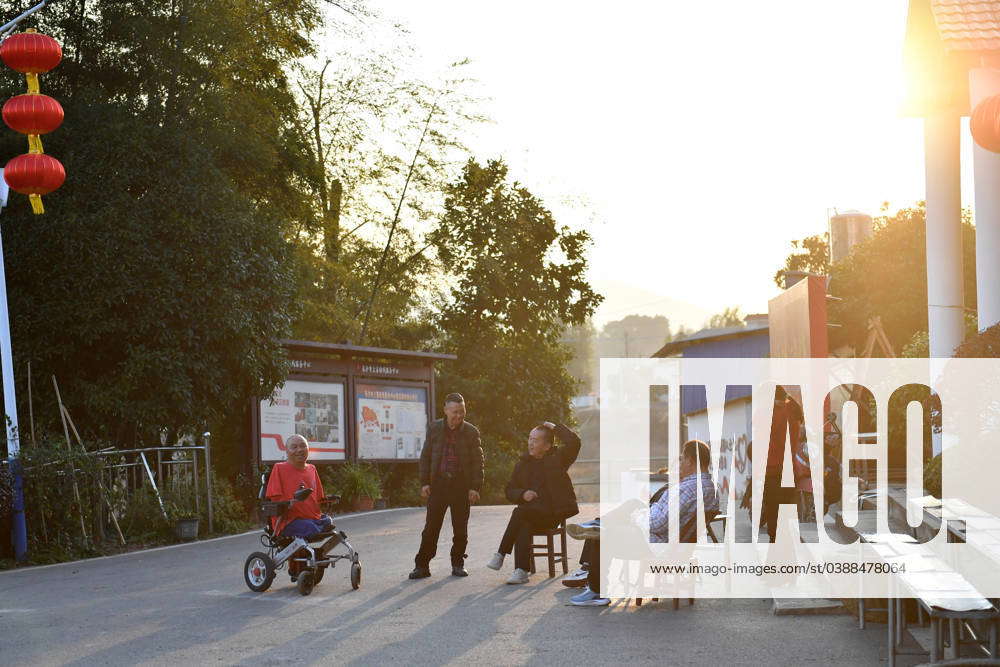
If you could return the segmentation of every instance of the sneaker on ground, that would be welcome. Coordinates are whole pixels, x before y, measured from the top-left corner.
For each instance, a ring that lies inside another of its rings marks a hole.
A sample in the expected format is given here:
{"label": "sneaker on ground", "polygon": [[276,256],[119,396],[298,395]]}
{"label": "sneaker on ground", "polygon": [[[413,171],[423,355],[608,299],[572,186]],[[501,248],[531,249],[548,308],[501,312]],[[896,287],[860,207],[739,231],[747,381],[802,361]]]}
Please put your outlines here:
{"label": "sneaker on ground", "polygon": [[586,586],[589,574],[588,570],[582,569],[578,569],[563,577],[561,581],[564,586],[571,587],[579,587]]}
{"label": "sneaker on ground", "polygon": [[592,597],[582,600],[571,599],[570,604],[577,606],[606,606],[610,604],[610,599],[600,597],[594,592]]}
{"label": "sneaker on ground", "polygon": [[426,567],[422,568],[418,566],[414,568],[414,570],[409,573],[408,578],[411,579],[418,579],[430,577],[431,575],[429,568]]}
{"label": "sneaker on ground", "polygon": [[584,527],[599,527],[601,523],[600,517],[599,517],[583,523],[579,524]]}
{"label": "sneaker on ground", "polygon": [[491,569],[496,570],[500,570],[503,564],[505,557],[505,555],[498,552],[493,554],[490,560],[486,566]]}
{"label": "sneaker on ground", "polygon": [[592,599],[599,596],[596,593],[592,592],[588,585],[586,586],[582,592],[570,598],[570,601],[573,602],[582,601]]}
{"label": "sneaker on ground", "polygon": [[525,570],[518,568],[516,568],[506,583],[509,584],[524,584],[529,582],[529,573]]}
{"label": "sneaker on ground", "polygon": [[600,539],[600,526],[585,526],[581,524],[567,524],[567,532],[570,537],[581,540],[588,539]]}

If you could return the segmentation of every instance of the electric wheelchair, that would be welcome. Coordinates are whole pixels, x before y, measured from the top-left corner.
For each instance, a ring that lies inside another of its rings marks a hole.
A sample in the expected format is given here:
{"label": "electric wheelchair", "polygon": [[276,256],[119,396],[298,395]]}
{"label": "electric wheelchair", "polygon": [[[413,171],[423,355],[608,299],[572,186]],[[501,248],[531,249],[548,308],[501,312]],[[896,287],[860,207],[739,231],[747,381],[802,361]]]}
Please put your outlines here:
{"label": "electric wheelchair", "polygon": [[[260,539],[266,550],[251,553],[245,561],[244,570],[245,583],[253,592],[264,592],[270,587],[278,571],[288,565],[289,574],[301,595],[309,595],[316,584],[320,583],[327,568],[333,568],[339,560],[350,560],[350,580],[353,589],[358,589],[361,582],[361,566],[358,553],[347,540],[346,534],[332,526],[329,530],[304,537],[287,537],[274,534],[271,517],[281,516],[295,502],[300,502],[308,498],[315,490],[306,488],[297,490],[292,501],[275,502],[266,500],[267,472],[261,476],[262,485],[258,497],[260,501],[260,512],[264,522],[264,531]],[[339,496],[326,496],[320,503],[339,503]],[[343,549],[338,553],[331,553],[338,547]]]}

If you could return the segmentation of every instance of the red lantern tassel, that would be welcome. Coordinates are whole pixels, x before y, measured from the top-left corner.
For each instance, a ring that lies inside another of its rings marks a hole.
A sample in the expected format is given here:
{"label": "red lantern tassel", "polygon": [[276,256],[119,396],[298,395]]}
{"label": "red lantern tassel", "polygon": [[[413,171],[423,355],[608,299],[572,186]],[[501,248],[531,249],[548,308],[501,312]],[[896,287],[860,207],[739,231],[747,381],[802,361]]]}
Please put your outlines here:
{"label": "red lantern tassel", "polygon": [[33,213],[37,215],[44,214],[44,208],[41,196],[36,194],[30,194],[29,199]]}

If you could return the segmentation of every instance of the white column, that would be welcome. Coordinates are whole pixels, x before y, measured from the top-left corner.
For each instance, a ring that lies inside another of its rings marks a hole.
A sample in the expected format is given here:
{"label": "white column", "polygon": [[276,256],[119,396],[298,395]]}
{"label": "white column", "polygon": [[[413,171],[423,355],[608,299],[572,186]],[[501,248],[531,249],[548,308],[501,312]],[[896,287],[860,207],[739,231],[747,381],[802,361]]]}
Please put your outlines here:
{"label": "white column", "polygon": [[928,300],[929,357],[951,357],[954,350],[963,340],[964,295],[961,220],[960,153],[960,122],[957,112],[939,112],[924,118],[925,153],[926,245]]}
{"label": "white column", "polygon": [[[973,144],[974,166],[976,242],[976,258],[978,325],[980,331],[1000,322],[1000,154],[993,153]],[[1000,70],[991,68],[975,68],[970,71],[970,99],[973,109],[982,99],[1000,93]]]}

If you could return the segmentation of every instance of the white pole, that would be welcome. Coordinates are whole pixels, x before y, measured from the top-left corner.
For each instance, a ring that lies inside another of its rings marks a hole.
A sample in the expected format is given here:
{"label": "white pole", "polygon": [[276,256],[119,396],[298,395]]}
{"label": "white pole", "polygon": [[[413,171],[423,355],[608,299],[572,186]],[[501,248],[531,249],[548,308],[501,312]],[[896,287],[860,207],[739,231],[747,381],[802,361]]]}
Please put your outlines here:
{"label": "white pole", "polygon": [[[4,409],[7,419],[8,456],[13,459],[19,455],[19,436],[14,379],[11,344],[2,240],[2,235],[0,235],[0,376],[2,376]],[[3,177],[3,169],[0,169],[0,209],[6,206],[9,193],[9,188]]]}
{"label": "white pole", "polygon": [[928,312],[929,357],[950,358],[963,339],[964,296],[961,215],[960,154],[960,124],[958,114],[950,112],[939,112],[924,118],[925,160],[926,240]]}
{"label": "white pole", "polygon": [[[11,536],[17,562],[25,560],[27,555],[26,526],[24,513],[23,484],[18,458],[19,452],[19,437],[9,321],[2,240],[2,233],[0,233],[0,377],[2,375],[4,412],[6,416],[8,457],[12,468],[15,494],[12,532]],[[0,210],[6,205],[9,189],[3,177],[3,170],[0,168]]]}
{"label": "white pole", "polygon": [[7,294],[3,257],[2,236],[0,236],[0,374],[2,374],[4,411],[7,419],[8,457],[15,458],[19,453],[18,426],[12,357],[12,353],[8,313]]}
{"label": "white pole", "polygon": [[[1000,155],[973,144],[974,166],[976,243],[976,258],[978,325],[980,331],[1000,322]],[[1000,69],[980,67],[970,70],[970,100],[973,108],[984,98],[1000,93]]]}

